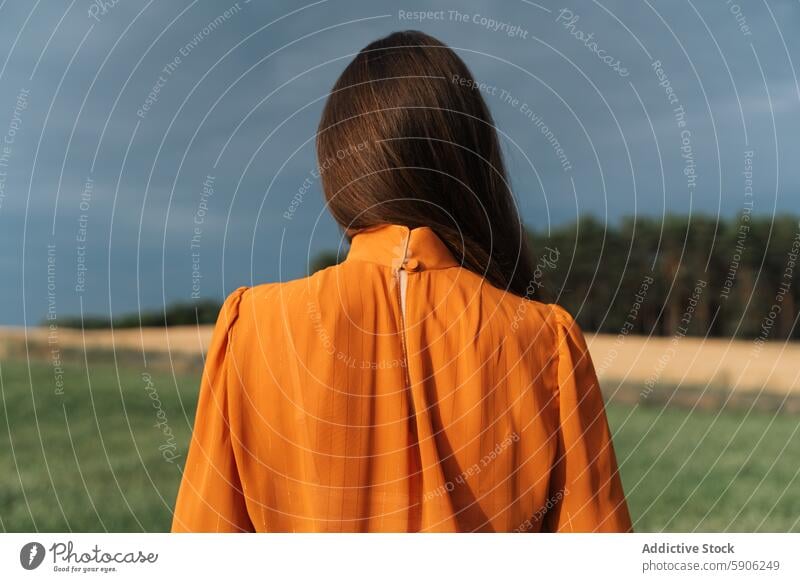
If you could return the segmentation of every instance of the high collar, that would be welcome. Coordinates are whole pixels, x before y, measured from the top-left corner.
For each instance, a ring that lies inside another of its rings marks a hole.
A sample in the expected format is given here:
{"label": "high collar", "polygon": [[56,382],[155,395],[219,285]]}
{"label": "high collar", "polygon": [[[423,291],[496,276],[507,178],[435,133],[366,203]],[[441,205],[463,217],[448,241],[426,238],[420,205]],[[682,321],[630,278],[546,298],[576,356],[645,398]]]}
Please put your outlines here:
{"label": "high collar", "polygon": [[446,246],[430,227],[419,227],[411,229],[401,225],[384,225],[360,231],[352,238],[351,246],[346,261],[364,261],[383,265],[396,270],[402,267],[409,271],[441,269],[460,265]]}

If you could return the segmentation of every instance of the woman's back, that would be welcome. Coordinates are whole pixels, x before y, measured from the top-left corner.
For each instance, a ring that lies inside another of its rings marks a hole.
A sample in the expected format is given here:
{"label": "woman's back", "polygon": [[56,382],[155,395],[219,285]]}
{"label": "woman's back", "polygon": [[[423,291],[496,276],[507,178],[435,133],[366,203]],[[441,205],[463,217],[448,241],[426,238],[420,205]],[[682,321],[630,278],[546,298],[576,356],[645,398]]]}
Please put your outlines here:
{"label": "woman's back", "polygon": [[432,229],[387,225],[357,233],[345,262],[298,281],[237,289],[226,301],[216,327],[206,363],[194,434],[175,511],[173,531],[624,531],[631,528],[597,380],[581,333],[566,311],[502,291],[471,270],[464,269]]}

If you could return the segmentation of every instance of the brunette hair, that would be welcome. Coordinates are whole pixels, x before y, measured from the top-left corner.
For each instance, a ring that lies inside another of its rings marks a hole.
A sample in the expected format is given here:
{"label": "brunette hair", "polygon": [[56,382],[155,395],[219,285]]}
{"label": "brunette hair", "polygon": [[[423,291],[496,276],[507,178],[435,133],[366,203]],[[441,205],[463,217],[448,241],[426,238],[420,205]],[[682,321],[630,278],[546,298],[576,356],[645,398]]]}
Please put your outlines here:
{"label": "brunette hair", "polygon": [[320,167],[327,167],[321,178],[326,200],[333,216],[348,233],[383,224],[400,224],[412,228],[428,225],[439,237],[463,266],[487,279],[491,284],[520,296],[530,295],[533,267],[525,232],[514,204],[493,119],[467,66],[448,46],[420,31],[395,32],[364,47],[338,78],[325,104],[317,137],[317,151]]}

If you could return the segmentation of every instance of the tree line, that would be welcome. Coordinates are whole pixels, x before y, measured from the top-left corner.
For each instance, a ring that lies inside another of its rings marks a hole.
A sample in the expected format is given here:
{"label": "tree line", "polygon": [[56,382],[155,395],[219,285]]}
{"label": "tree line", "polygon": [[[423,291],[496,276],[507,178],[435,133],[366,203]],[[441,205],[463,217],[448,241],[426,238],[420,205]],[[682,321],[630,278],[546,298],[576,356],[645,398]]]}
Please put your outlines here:
{"label": "tree line", "polygon": [[535,287],[539,299],[558,302],[571,312],[585,330],[616,334],[625,329],[638,334],[781,339],[800,337],[797,323],[800,274],[797,263],[800,252],[800,221],[794,216],[763,217],[742,213],[725,221],[699,215],[625,218],[613,226],[590,217],[545,232],[531,231],[530,238],[541,280]]}

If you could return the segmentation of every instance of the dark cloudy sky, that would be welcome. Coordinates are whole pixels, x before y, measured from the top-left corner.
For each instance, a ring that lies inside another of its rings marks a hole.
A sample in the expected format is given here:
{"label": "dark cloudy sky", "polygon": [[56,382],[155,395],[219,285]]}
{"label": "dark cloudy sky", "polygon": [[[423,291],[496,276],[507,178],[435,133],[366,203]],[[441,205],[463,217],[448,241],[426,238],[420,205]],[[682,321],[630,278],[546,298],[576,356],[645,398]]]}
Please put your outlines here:
{"label": "dark cloudy sky", "polygon": [[[536,3],[520,0],[446,3],[324,0],[316,2],[118,0],[114,2],[0,0],[0,293],[0,324],[38,323],[48,313],[118,314],[192,298],[193,279],[203,297],[219,298],[238,286],[304,276],[309,256],[340,244],[339,231],[325,213],[315,169],[314,132],[327,90],[354,53],[373,39],[397,29],[420,28],[453,46],[487,87],[486,97],[501,132],[518,203],[527,224],[544,229],[589,213],[611,223],[630,214],[701,213],[731,217],[745,205],[745,157],[752,151],[753,212],[769,215],[779,212],[800,213],[800,37],[799,1],[728,2],[724,0]],[[290,221],[282,216],[308,177],[311,183]],[[416,11],[438,11],[422,22]]]}

